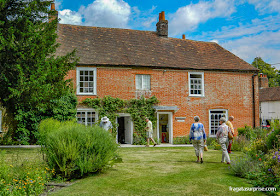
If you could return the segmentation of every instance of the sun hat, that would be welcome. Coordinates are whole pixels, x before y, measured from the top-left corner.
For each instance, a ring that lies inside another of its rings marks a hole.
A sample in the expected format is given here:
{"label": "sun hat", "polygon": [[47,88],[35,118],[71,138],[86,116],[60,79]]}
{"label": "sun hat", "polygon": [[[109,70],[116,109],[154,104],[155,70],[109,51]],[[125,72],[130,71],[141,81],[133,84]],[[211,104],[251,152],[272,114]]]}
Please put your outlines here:
{"label": "sun hat", "polygon": [[101,118],[101,121],[104,122],[108,122],[109,120],[110,119],[106,116],[105,116]]}

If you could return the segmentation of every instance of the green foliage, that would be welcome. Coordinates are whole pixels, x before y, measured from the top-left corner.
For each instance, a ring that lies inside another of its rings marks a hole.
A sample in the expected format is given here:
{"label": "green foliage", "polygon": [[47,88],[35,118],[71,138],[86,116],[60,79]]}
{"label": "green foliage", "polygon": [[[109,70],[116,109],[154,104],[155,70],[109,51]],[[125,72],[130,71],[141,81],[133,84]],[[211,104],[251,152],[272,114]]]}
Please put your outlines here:
{"label": "green foliage", "polygon": [[88,98],[82,102],[88,105],[88,106],[93,108],[97,110],[100,118],[97,124],[99,124],[102,117],[107,116],[110,120],[113,126],[112,133],[115,137],[117,133],[117,128],[118,126],[115,120],[111,120],[114,119],[115,119],[119,116],[116,114],[122,112],[126,104],[126,102],[118,98],[114,98],[110,96],[106,96],[102,99],[98,98],[92,99]]}
{"label": "green foliage", "polygon": [[275,121],[272,125],[272,129],[267,135],[266,141],[267,145],[267,148],[270,149],[276,148],[280,147],[280,139],[279,141],[280,135],[280,126],[279,121]]}
{"label": "green foliage", "polygon": [[221,146],[217,141],[215,137],[208,137],[206,141],[206,143],[209,149],[220,150],[221,148]]}
{"label": "green foliage", "polygon": [[244,155],[244,156],[239,157],[234,160],[231,161],[231,171],[236,175],[242,177],[247,177],[252,173],[258,172],[260,169],[259,161],[252,158],[252,157]]}
{"label": "green foliage", "polygon": [[245,147],[249,146],[250,145],[250,141],[246,139],[246,137],[242,135],[237,136],[239,137],[234,137],[232,144],[232,148],[231,146],[232,151],[243,151]]}
{"label": "green foliage", "polygon": [[43,146],[42,151],[46,154],[47,162],[50,168],[54,169],[56,173],[66,179],[79,178],[88,174],[96,172],[106,168],[109,164],[113,164],[113,160],[117,149],[117,145],[114,138],[110,133],[97,126],[89,127],[79,124],[74,121],[69,121],[61,122],[51,119],[47,119],[42,121],[39,128],[41,145]]}
{"label": "green foliage", "polygon": [[48,117],[53,117],[59,119],[67,119],[73,117],[73,111],[76,105],[76,101],[73,95],[73,89],[69,80],[64,79],[69,70],[74,69],[77,60],[73,52],[61,57],[54,56],[57,46],[56,39],[57,19],[47,23],[47,16],[53,12],[49,10],[50,2],[46,1],[34,0],[30,1],[20,0],[3,0],[0,4],[0,81],[1,85],[0,92],[0,99],[3,106],[14,116],[16,127],[16,131],[12,130],[11,137],[18,139],[24,144],[32,143],[36,143],[36,134],[39,122]]}
{"label": "green foliage", "polygon": [[269,83],[269,87],[271,87],[280,86],[280,74],[279,76],[280,71],[278,70],[273,66],[263,61],[260,57],[256,57],[252,63],[253,66],[258,68],[260,70],[259,73],[263,73],[263,74],[267,75]]}
{"label": "green foliage", "polygon": [[[250,143],[249,145],[244,147],[243,150],[245,154],[244,157],[234,160],[232,160],[231,169],[236,175],[250,179],[252,184],[256,187],[275,187],[279,195],[280,181],[280,154],[279,156],[280,150],[279,148],[280,144],[280,140],[279,133],[280,135],[279,122],[275,121],[272,125],[272,129],[268,134],[265,129],[253,129],[249,127],[246,127],[241,130],[238,137],[242,136],[248,138]],[[276,192],[267,192],[267,194],[272,195],[276,195]]]}
{"label": "green foliage", "polygon": [[189,144],[190,143],[189,140],[189,136],[185,136],[181,137],[177,137],[173,138],[173,144]]}
{"label": "green foliage", "polygon": [[45,191],[45,185],[52,176],[54,171],[52,171],[45,167],[45,165],[41,162],[26,159],[22,160],[17,156],[11,160],[7,161],[7,157],[5,151],[1,151],[0,154],[0,187],[1,195],[5,196],[12,195],[38,195]]}
{"label": "green foliage", "polygon": [[[148,99],[142,97],[139,99],[133,99],[125,101],[118,98],[113,98],[110,96],[106,96],[102,99],[98,98],[92,99],[87,99],[82,102],[90,107],[94,108],[98,111],[100,119],[104,116],[106,116],[110,119],[115,119],[119,115],[116,113],[130,113],[134,126],[135,131],[134,138],[134,144],[146,144],[146,133],[145,128],[146,126],[145,117],[148,117],[152,121],[154,129],[156,124],[155,110],[152,106],[158,103],[158,99],[154,96]],[[117,129],[118,124],[113,120],[111,120],[113,127],[113,135],[116,135]]]}

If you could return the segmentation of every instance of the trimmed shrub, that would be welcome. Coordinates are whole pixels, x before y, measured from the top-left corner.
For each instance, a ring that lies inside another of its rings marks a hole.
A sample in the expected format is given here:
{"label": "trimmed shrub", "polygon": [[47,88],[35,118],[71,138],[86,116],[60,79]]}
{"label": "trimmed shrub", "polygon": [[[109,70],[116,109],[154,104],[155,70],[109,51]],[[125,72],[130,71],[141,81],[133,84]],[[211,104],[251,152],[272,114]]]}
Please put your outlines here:
{"label": "trimmed shrub", "polygon": [[74,121],[60,122],[52,119],[48,119],[41,122],[39,129],[40,137],[40,142],[42,146],[42,151],[46,154],[47,162],[50,168],[55,170],[56,174],[60,175],[65,179],[79,178],[90,173],[98,172],[107,167],[110,163],[113,164],[113,160],[117,149],[117,145],[115,140],[110,133],[97,126],[93,127],[88,127],[79,124]]}

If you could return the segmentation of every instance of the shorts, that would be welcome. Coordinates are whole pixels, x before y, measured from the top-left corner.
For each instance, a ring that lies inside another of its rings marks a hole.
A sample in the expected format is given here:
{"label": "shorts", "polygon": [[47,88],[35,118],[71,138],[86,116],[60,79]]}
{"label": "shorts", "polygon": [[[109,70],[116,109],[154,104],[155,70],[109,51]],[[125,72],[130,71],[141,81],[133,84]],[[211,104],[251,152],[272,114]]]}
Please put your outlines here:
{"label": "shorts", "polygon": [[153,136],[152,132],[147,131],[146,134],[147,139],[150,138],[154,137]]}

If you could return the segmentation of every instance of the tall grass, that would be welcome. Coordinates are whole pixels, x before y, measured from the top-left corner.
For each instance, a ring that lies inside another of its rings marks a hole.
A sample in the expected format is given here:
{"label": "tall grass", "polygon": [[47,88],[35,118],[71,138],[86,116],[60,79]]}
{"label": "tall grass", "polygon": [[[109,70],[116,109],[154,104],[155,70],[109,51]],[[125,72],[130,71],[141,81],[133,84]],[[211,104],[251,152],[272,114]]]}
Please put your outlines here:
{"label": "tall grass", "polygon": [[117,147],[115,140],[110,133],[97,126],[92,127],[88,127],[78,124],[74,121],[60,122],[52,119],[48,119],[41,122],[39,129],[40,137],[40,143],[41,143],[43,152],[45,153],[48,165],[55,170],[57,174],[64,178],[69,179],[82,177],[82,176],[102,170],[113,160]]}

